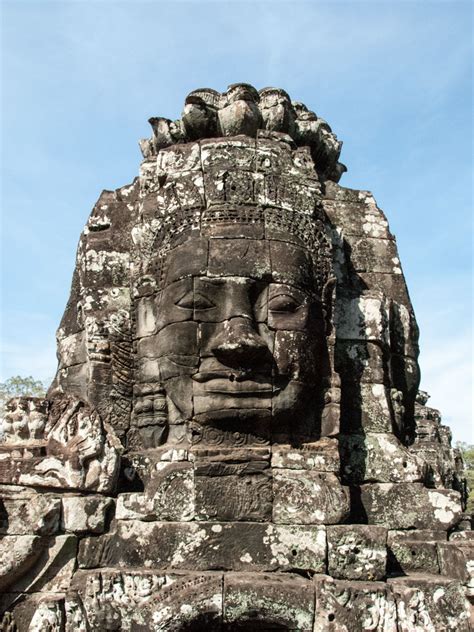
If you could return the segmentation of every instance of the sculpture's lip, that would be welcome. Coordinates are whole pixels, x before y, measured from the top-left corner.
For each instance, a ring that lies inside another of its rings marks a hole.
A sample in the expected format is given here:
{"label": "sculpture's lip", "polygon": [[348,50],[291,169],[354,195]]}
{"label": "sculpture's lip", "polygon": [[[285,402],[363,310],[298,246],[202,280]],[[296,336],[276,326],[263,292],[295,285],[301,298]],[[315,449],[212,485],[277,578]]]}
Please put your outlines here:
{"label": "sculpture's lip", "polygon": [[216,370],[214,371],[201,371],[191,376],[193,380],[201,383],[216,379],[227,380],[232,383],[237,382],[249,381],[257,383],[264,383],[271,386],[271,382],[268,375],[258,374],[240,370],[230,371],[232,370]]}
{"label": "sculpture's lip", "polygon": [[200,384],[203,384],[202,388],[205,393],[237,396],[260,395],[271,395],[275,392],[271,381],[267,376],[251,374],[244,372],[234,371],[211,371],[209,372],[201,372],[192,376],[192,379]]}

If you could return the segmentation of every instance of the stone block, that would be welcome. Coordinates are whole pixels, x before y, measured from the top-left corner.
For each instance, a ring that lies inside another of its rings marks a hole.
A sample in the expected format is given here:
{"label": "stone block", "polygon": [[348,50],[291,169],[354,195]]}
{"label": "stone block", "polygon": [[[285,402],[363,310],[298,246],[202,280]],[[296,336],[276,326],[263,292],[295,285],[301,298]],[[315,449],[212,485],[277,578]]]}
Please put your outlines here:
{"label": "stone block", "polygon": [[367,341],[376,342],[380,344],[389,344],[389,308],[386,300],[383,294],[379,292],[372,292],[365,295],[343,301],[338,304],[335,314],[335,325],[338,339],[356,341]]}
{"label": "stone block", "polygon": [[352,384],[343,384],[341,396],[341,424],[342,432],[347,433],[373,432],[378,433],[389,433],[393,431],[393,423],[389,388],[383,384],[368,384],[362,383],[356,387]]}
{"label": "stone block", "polygon": [[[220,625],[222,611],[223,575],[218,572],[194,573],[166,573],[145,569],[106,569],[98,570],[79,571],[75,574],[72,587],[67,596],[66,603],[66,614],[76,621],[76,617],[85,622],[85,629],[97,632],[107,629],[177,631],[190,624],[201,624],[203,629],[214,630],[214,622]],[[75,632],[76,628],[71,628],[70,632]]]}
{"label": "stone block", "polygon": [[201,215],[201,234],[210,238],[233,239],[264,239],[265,235],[264,211],[261,207],[250,204],[248,205],[240,205],[236,207],[214,204],[211,208],[203,211]]}
{"label": "stone block", "polygon": [[[196,473],[199,475],[208,475],[211,471],[217,465],[221,474],[235,474],[234,466],[242,468],[246,474],[254,474],[261,473],[270,466],[271,451],[270,447],[263,446],[259,447],[248,446],[244,444],[228,447],[219,445],[203,447],[194,444],[190,449],[188,455],[189,460],[195,463]],[[230,465],[230,469],[227,469],[227,465]]]}
{"label": "stone block", "polygon": [[390,307],[391,349],[392,353],[411,358],[417,359],[419,352],[418,337],[419,339],[419,329],[412,308],[403,304],[392,301]]}
{"label": "stone block", "polygon": [[451,490],[441,490],[427,489],[420,483],[374,483],[360,486],[360,495],[362,510],[367,519],[369,524],[379,524],[394,529],[424,529],[447,530],[455,524],[462,512],[459,492]]}
{"label": "stone block", "polygon": [[271,271],[274,282],[286,284],[302,289],[311,288],[314,282],[313,277],[313,265],[311,255],[307,249],[295,245],[275,240],[270,242],[270,249]]}
{"label": "stone block", "polygon": [[107,514],[112,507],[114,502],[113,499],[101,496],[66,496],[62,498],[62,527],[66,532],[75,533],[101,533],[105,530]]}
{"label": "stone block", "polygon": [[[222,620],[223,608],[223,576],[219,573],[208,573],[203,575],[195,574],[179,575],[175,574],[167,576],[165,584],[144,608],[148,625],[141,629],[146,630],[152,630],[167,632],[179,632],[184,629],[198,629],[218,632]],[[138,614],[134,613],[134,619]]]}
{"label": "stone block", "polygon": [[435,529],[398,530],[389,528],[387,541],[388,545],[398,542],[412,541],[423,542],[446,542],[447,534],[445,530]]}
{"label": "stone block", "polygon": [[145,296],[135,300],[136,318],[136,322],[135,337],[140,338],[150,336],[156,334],[158,325],[157,316],[157,305],[159,298],[155,296]]}
{"label": "stone block", "polygon": [[195,276],[206,274],[207,268],[209,244],[206,238],[195,238],[177,248],[172,249],[166,256],[165,278],[164,280],[166,284],[173,282],[186,277]]}
{"label": "stone block", "polygon": [[271,272],[270,256],[268,242],[264,240],[240,239],[223,240],[218,239],[210,239],[209,252],[208,275],[215,277],[232,276],[241,276],[260,279]]}
{"label": "stone block", "polygon": [[447,542],[438,542],[437,545],[441,574],[453,578],[458,579],[467,585],[469,592],[469,596],[474,597],[474,543],[472,542],[455,540]]}
{"label": "stone block", "polygon": [[389,573],[394,575],[418,573],[438,574],[440,573],[437,544],[446,541],[446,532],[442,531],[421,529],[417,530],[409,530],[389,530],[387,543],[388,549],[388,563]]}
{"label": "stone block", "polygon": [[386,577],[387,549],[386,545],[387,537],[387,528],[365,525],[338,525],[327,527],[328,559],[328,574],[337,579],[360,580],[382,580]]}
{"label": "stone block", "polygon": [[348,488],[342,486],[336,475],[330,472],[319,472],[307,470],[281,469],[275,468],[273,472],[273,522],[285,524],[336,524],[343,521],[349,515],[349,499]]}
{"label": "stone block", "polygon": [[3,625],[5,630],[19,632],[45,632],[51,630],[64,630],[67,632],[71,632],[69,628],[65,630],[64,608],[64,595],[46,592],[27,595],[19,601],[18,595],[4,595],[2,599],[5,604],[0,604],[3,609],[9,600],[11,609],[10,613],[5,614],[3,619],[0,614],[0,625]]}
{"label": "stone block", "polygon": [[183,171],[201,171],[201,152],[199,143],[187,143],[185,144],[176,144],[171,147],[161,149],[158,154],[156,160],[156,174],[161,175],[179,173]]}
{"label": "stone block", "polygon": [[370,582],[339,580],[334,580],[328,577],[316,577],[314,578],[316,590],[316,599],[314,632],[365,632],[369,630],[376,632],[398,632],[396,617],[395,602],[386,584],[381,582]]}
{"label": "stone block", "polygon": [[383,292],[386,296],[400,304],[409,305],[409,296],[404,276],[398,272],[393,273],[373,272],[368,272],[358,272],[357,276],[365,285],[368,289]]}
{"label": "stone block", "polygon": [[1,579],[3,577],[2,566],[6,569],[6,580],[5,585],[9,585],[9,591],[13,593],[33,593],[39,590],[46,592],[57,593],[68,589],[76,565],[77,539],[72,535],[62,535],[53,537],[38,538],[34,536],[5,536],[0,542],[1,547],[0,554],[0,590],[3,590]]}
{"label": "stone block", "polygon": [[187,229],[196,230],[198,227],[195,222],[197,216],[192,213],[191,209],[198,209],[204,207],[204,186],[202,174],[196,171],[188,171],[174,174],[166,179],[166,183],[158,189],[156,197],[157,205],[157,216],[175,211],[174,227],[168,215],[168,225],[166,226],[168,234],[166,238],[174,244],[176,236],[181,237],[180,232]]}
{"label": "stone block", "polygon": [[343,475],[345,480],[353,485],[369,481],[398,483],[403,482],[415,482],[423,480],[424,470],[423,463],[406,449],[392,433],[368,433],[364,435],[344,435],[340,436],[341,456],[343,464]]}
{"label": "stone block", "polygon": [[345,340],[337,340],[335,351],[335,367],[340,376],[343,383],[358,384],[358,383],[377,384],[383,384],[385,377],[385,362],[383,350],[379,345],[373,342]]}
{"label": "stone block", "polygon": [[215,139],[204,139],[200,142],[202,159],[202,166],[205,171],[215,168],[224,169],[229,169],[237,167],[240,169],[252,171],[255,169],[256,153],[256,148],[255,141],[247,137],[241,136],[228,139],[219,138]]}
{"label": "stone block", "polygon": [[78,560],[80,568],[110,567],[137,568],[148,566],[158,569],[193,570],[197,571],[218,569],[241,571],[301,570],[315,572],[324,571],[326,566],[326,535],[324,527],[235,522],[219,523],[195,522],[181,523],[147,522],[133,521],[117,521],[115,532],[101,536],[84,538],[80,544]]}
{"label": "stone block", "polygon": [[158,461],[153,464],[153,471],[148,476],[144,493],[134,492],[119,495],[117,499],[116,518],[123,520],[132,520],[136,519],[145,520],[182,521],[192,520],[195,514],[195,501],[193,465],[187,461],[175,462]]}
{"label": "stone block", "polygon": [[130,492],[117,495],[116,503],[115,518],[118,520],[137,520],[152,521],[156,519],[153,504],[151,500],[146,494],[138,492]]}
{"label": "stone block", "polygon": [[26,492],[17,492],[12,485],[9,490],[6,485],[0,492],[0,534],[17,535],[51,535],[57,532],[59,528],[61,507],[61,500],[49,494],[34,493],[30,490]]}
{"label": "stone block", "polygon": [[188,462],[191,458],[187,449],[172,446],[156,448],[148,451],[130,452],[122,457],[122,462],[126,471],[126,475],[129,480],[133,480],[135,484],[145,488],[156,474],[164,466],[161,464],[184,462]]}
{"label": "stone block", "polygon": [[339,473],[340,467],[338,440],[331,438],[323,438],[313,443],[303,444],[302,448],[294,448],[288,445],[274,445],[272,449],[271,464],[272,468],[281,469],[310,470],[314,470],[320,472],[328,472]]}
{"label": "stone block", "polygon": [[0,540],[0,591],[5,593],[5,589],[11,586],[31,568],[40,556],[46,544],[45,539],[34,535],[20,535],[16,536],[3,536]]}
{"label": "stone block", "polygon": [[224,576],[224,614],[223,619],[224,627],[235,629],[245,628],[262,630],[273,629],[297,630],[301,632],[312,632],[314,615],[314,586],[312,582],[297,575],[273,573],[229,573]]}
{"label": "stone block", "polygon": [[59,366],[61,369],[67,367],[83,363],[87,361],[85,338],[85,330],[77,333],[67,336],[58,340],[58,348],[57,352],[59,360]]}
{"label": "stone block", "polygon": [[177,357],[181,355],[196,355],[198,350],[197,335],[198,332],[197,323],[191,322],[177,322],[169,325],[163,329],[160,333],[143,338],[138,341],[137,349],[137,353],[140,358],[160,358],[166,356]]}
{"label": "stone block", "polygon": [[474,531],[453,531],[449,536],[449,541],[463,542],[467,542],[474,543]]}
{"label": "stone block", "polygon": [[[345,235],[348,246],[350,262],[355,272],[366,272],[402,275],[401,265],[398,255],[396,243],[393,239],[389,239],[377,237],[372,237],[365,235],[361,237]],[[365,223],[371,233],[384,232],[379,229],[380,223],[376,221],[371,222],[369,221]]]}
{"label": "stone block", "polygon": [[376,239],[389,239],[393,238],[389,230],[388,222],[382,211],[377,207],[373,198],[370,204],[362,201],[357,197],[359,192],[353,191],[350,193],[357,199],[351,200],[325,200],[324,206],[333,222],[343,227],[344,235],[347,236],[364,237]]}
{"label": "stone block", "polygon": [[196,466],[195,486],[196,492],[196,519],[201,520],[234,521],[270,521],[272,513],[272,481],[269,471],[264,471],[268,466],[268,462],[262,462],[263,471],[257,473],[247,472],[247,466],[240,464],[227,464],[214,462],[206,464],[202,463]]}
{"label": "stone block", "polygon": [[411,575],[387,580],[396,601],[398,632],[430,632],[447,631],[468,632],[470,628],[468,606],[462,585],[459,581],[434,575]]}
{"label": "stone block", "polygon": [[[393,574],[406,574],[418,572],[425,573],[436,574],[440,572],[438,559],[437,546],[437,542],[405,539],[401,540],[392,540],[389,544],[389,571]],[[407,534],[412,533],[409,530]]]}

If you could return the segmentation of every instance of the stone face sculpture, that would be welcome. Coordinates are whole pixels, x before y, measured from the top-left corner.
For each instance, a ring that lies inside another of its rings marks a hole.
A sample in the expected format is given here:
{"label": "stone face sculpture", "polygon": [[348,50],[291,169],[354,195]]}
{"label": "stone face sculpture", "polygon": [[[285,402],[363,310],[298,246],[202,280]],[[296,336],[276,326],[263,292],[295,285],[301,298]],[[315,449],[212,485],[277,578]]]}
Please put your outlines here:
{"label": "stone face sculpture", "polygon": [[451,448],[449,432],[419,389],[418,330],[400,266],[395,240],[370,193],[342,188],[337,183],[345,168],[338,160],[342,146],[326,122],[280,89],[234,84],[223,94],[205,88],[188,95],[180,121],[152,118],[153,137],[140,143],[144,158],[138,178],[130,185],[101,195],[81,236],[70,298],[58,332],[58,371],[46,399],[20,398],[9,402],[0,454],[0,580],[1,630],[162,630],[407,631],[469,629],[468,598],[474,598],[471,521],[463,512],[466,489],[459,455]]}

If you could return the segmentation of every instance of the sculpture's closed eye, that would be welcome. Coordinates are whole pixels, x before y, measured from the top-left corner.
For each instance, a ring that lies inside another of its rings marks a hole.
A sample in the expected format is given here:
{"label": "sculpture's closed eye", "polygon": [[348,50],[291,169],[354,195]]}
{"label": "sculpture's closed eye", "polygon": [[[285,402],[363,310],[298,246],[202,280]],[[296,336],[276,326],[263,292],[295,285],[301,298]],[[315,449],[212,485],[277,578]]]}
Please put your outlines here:
{"label": "sculpture's closed eye", "polygon": [[195,293],[192,291],[191,290],[175,303],[176,306],[185,309],[198,309],[202,310],[209,309],[215,307],[214,303],[200,293]]}
{"label": "sculpture's closed eye", "polygon": [[301,303],[291,296],[287,294],[281,294],[274,297],[269,300],[268,307],[271,311],[276,312],[283,312],[292,313],[296,311],[301,305]]}

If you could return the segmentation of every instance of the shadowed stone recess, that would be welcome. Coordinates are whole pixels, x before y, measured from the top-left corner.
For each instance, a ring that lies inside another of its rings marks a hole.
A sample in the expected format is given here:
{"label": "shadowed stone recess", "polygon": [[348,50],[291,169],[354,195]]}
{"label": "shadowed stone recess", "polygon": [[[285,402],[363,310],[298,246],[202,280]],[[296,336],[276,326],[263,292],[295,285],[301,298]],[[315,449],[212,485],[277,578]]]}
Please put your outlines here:
{"label": "shadowed stone recess", "polygon": [[472,517],[465,515],[466,486],[460,454],[452,448],[450,432],[419,387],[418,329],[399,260],[396,241],[370,192],[344,188],[337,184],[346,167],[338,161],[342,144],[324,120],[281,90],[234,83],[223,94],[206,88],[189,93],[180,120],[151,117],[152,138],[140,141],[143,159],[134,183],[100,195],[80,238],[70,297],[57,333],[58,370],[46,398],[15,398],[8,403],[0,446],[0,632],[287,630],[303,632],[469,630],[469,603],[474,601]]}

